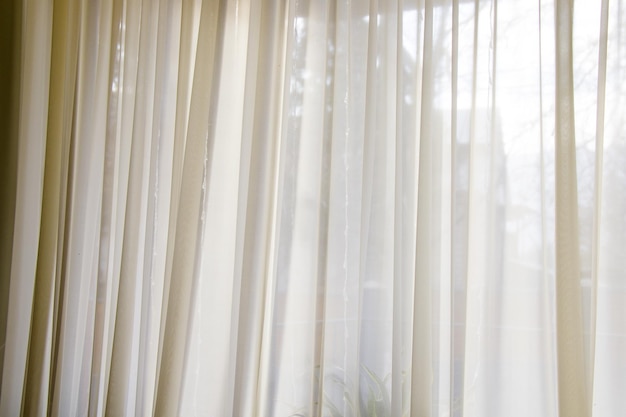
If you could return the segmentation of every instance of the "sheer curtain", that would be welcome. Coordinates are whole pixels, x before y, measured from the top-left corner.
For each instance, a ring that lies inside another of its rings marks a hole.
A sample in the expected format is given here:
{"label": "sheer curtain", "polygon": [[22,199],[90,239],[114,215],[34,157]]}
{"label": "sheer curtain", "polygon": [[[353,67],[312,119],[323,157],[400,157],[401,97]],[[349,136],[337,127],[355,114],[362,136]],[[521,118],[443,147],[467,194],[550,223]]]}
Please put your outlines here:
{"label": "sheer curtain", "polygon": [[626,5],[622,0],[214,0],[11,0],[2,4],[1,147],[0,416],[505,416],[623,416],[626,404]]}

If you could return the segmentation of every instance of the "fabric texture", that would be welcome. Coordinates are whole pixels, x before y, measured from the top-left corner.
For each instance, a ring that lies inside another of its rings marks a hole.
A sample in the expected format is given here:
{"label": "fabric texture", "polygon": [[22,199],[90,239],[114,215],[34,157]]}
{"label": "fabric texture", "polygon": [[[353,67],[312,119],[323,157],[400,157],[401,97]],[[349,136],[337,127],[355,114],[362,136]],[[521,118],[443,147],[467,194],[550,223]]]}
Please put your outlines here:
{"label": "fabric texture", "polygon": [[0,217],[0,416],[484,416],[623,416],[626,405],[626,5],[620,0],[11,0],[0,6],[0,52],[6,64],[0,72],[1,154]]}

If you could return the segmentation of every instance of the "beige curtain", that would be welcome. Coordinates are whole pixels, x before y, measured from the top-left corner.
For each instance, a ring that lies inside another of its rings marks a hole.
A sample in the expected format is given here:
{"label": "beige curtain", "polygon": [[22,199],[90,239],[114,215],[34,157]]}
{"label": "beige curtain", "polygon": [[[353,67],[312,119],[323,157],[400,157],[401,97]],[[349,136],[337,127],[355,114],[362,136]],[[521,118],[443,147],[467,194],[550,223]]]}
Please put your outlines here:
{"label": "beige curtain", "polygon": [[0,416],[504,416],[624,416],[626,397],[626,4],[619,0],[10,0],[0,5],[0,96],[0,193]]}

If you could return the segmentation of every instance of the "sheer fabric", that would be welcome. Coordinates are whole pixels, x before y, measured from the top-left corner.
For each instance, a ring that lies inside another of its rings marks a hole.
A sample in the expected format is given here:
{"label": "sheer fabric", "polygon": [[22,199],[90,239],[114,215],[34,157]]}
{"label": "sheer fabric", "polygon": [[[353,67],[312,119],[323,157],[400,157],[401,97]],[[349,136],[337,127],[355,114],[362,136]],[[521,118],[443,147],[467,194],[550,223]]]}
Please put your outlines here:
{"label": "sheer fabric", "polygon": [[105,416],[620,416],[626,408],[626,118],[626,7],[621,0],[341,0],[220,0],[14,0],[2,6],[8,19],[1,46],[8,65],[2,72],[3,183],[0,306],[0,415]]}

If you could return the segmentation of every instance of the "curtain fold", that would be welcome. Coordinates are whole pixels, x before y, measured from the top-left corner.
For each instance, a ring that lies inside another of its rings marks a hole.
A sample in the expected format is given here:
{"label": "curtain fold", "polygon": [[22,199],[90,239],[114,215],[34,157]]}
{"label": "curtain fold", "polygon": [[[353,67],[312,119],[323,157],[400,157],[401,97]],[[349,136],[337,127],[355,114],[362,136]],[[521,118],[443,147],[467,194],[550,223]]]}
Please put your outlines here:
{"label": "curtain fold", "polygon": [[71,117],[74,101],[77,47],[77,35],[78,25],[71,25],[78,11],[78,4],[74,2],[65,2],[53,11],[53,26],[52,39],[60,46],[53,48],[51,58],[49,109],[47,121],[46,156],[42,202],[42,212],[30,334],[27,363],[24,385],[24,397],[33,399],[25,406],[24,415],[37,415],[49,409],[47,393],[52,376],[50,363],[56,360],[56,347],[54,341],[57,327],[54,318],[58,309],[58,299],[55,295],[58,291],[58,284],[60,277],[60,256],[62,252],[64,237],[61,225],[65,216],[65,198],[67,194],[68,162],[69,158]]}
{"label": "curtain fold", "polygon": [[576,158],[574,123],[574,90],[572,53],[573,7],[572,1],[556,1],[555,8],[556,87],[555,126],[555,153],[556,213],[555,217],[556,249],[556,316],[558,371],[559,412],[565,415],[589,415],[588,398],[585,349],[583,340],[582,305],[579,264]]}
{"label": "curtain fold", "polygon": [[626,235],[625,8],[622,0],[536,0],[369,0],[365,1],[267,0],[11,0],[5,8],[12,19],[0,46],[9,68],[0,73],[3,117],[0,318],[0,415],[109,416],[233,415],[251,416],[620,416],[626,406],[626,340],[624,239]]}

